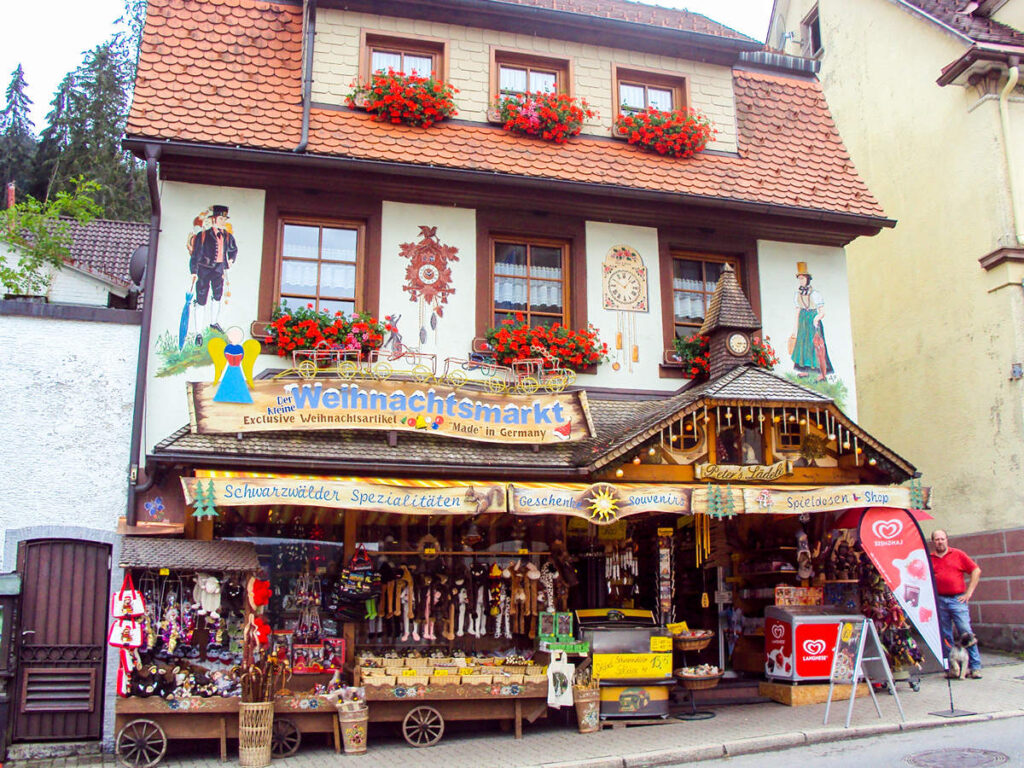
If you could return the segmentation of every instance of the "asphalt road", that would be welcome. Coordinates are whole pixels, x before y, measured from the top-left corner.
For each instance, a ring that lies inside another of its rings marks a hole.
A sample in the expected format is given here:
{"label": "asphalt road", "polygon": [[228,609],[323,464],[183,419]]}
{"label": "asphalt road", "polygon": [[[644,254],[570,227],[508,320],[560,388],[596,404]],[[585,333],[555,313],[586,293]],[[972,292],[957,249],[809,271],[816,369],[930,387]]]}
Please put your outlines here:
{"label": "asphalt road", "polygon": [[990,766],[1024,767],[1024,727],[1020,718],[961,724],[952,723],[939,728],[884,734],[872,737],[706,761],[695,764],[701,768],[766,768],[787,766],[791,768],[850,768],[855,765],[864,768],[979,768]]}

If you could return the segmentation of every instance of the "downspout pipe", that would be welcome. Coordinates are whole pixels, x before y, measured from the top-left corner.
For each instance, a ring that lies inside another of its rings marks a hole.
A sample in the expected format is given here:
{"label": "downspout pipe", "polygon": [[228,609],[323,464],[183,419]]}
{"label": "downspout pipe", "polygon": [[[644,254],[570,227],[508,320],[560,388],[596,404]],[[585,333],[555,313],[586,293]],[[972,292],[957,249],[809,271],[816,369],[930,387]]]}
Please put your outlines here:
{"label": "downspout pipe", "polygon": [[296,153],[305,153],[308,143],[311,101],[313,54],[316,19],[316,0],[305,0],[304,4],[303,23],[304,28],[303,49],[302,115],[301,135],[299,144],[292,150]]}
{"label": "downspout pipe", "polygon": [[1020,77],[1019,57],[1011,56],[1008,60],[1008,79],[999,96],[999,107],[1001,127],[1007,172],[1007,184],[1010,196],[1011,214],[1011,224],[1017,246],[1024,246],[1024,228],[1022,224],[1024,216],[1020,208],[1017,188],[1014,182],[1015,168],[1013,142],[1010,132],[1010,125],[1008,101],[1010,96],[1018,84]]}
{"label": "downspout pipe", "polygon": [[161,219],[161,205],[159,192],[157,163],[160,155],[160,147],[147,144],[145,151],[147,179],[151,205],[150,229],[143,292],[144,303],[137,364],[129,462],[129,478],[126,517],[129,526],[136,525],[136,496],[150,487],[154,481],[150,478],[142,485],[137,485],[139,473],[139,459],[144,419],[150,340],[154,300],[156,261]]}

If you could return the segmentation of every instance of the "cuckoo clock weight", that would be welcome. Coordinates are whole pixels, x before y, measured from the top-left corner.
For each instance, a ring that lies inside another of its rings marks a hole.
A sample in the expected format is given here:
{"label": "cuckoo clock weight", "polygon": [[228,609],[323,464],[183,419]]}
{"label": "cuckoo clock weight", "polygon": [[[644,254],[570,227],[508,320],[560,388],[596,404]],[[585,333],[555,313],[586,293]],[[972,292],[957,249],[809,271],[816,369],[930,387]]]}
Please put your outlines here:
{"label": "cuckoo clock weight", "polygon": [[458,261],[457,248],[442,244],[436,236],[436,227],[419,226],[420,240],[415,243],[404,243],[400,245],[400,256],[409,259],[403,289],[409,294],[412,301],[418,302],[419,312],[419,344],[427,340],[427,327],[436,332],[438,323],[449,296],[455,294],[449,262]]}
{"label": "cuckoo clock weight", "polygon": [[633,363],[638,362],[639,354],[637,342],[636,313],[648,311],[648,274],[640,254],[628,245],[616,245],[611,248],[605,258],[602,271],[602,293],[604,309],[616,311],[617,329],[615,342],[616,358],[612,366],[614,370],[621,370],[624,362],[631,372]]}

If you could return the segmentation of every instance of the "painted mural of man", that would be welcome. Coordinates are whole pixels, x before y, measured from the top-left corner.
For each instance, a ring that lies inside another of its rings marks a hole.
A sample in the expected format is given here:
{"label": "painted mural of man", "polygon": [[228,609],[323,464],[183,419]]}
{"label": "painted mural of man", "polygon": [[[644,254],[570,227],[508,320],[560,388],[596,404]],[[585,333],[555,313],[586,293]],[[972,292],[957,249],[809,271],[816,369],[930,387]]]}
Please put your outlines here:
{"label": "painted mural of man", "polygon": [[195,288],[195,301],[197,308],[193,315],[193,320],[197,347],[202,344],[202,329],[209,328],[223,333],[219,318],[225,283],[225,273],[234,263],[237,257],[237,244],[230,228],[227,205],[213,205],[201,223],[202,229],[191,239],[189,268]]}
{"label": "painted mural of man", "polygon": [[806,262],[797,262],[797,272],[798,286],[794,296],[794,301],[797,312],[794,330],[789,339],[788,349],[798,376],[804,378],[816,372],[818,381],[824,381],[833,370],[824,336],[823,319],[825,312],[824,300],[819,292],[811,287],[812,276],[808,271]]}

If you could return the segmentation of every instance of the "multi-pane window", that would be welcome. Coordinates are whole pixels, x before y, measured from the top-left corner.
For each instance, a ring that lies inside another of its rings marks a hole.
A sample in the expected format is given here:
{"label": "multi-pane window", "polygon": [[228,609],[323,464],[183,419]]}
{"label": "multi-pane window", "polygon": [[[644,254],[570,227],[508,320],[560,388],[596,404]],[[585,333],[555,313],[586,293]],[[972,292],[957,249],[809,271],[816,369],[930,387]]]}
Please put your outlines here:
{"label": "multi-pane window", "polygon": [[567,246],[561,242],[503,238],[493,241],[493,314],[495,326],[508,317],[514,319],[516,313],[522,313],[530,326],[550,326],[555,323],[568,324],[567,277]]}
{"label": "multi-pane window", "polygon": [[313,222],[284,222],[281,227],[280,246],[280,267],[278,300],[295,307],[313,303],[314,308],[332,313],[339,311],[348,314],[356,310],[358,302],[357,273],[362,242],[362,226],[358,224],[344,225],[330,225]]}
{"label": "multi-pane window", "polygon": [[443,41],[398,38],[374,33],[366,35],[363,63],[370,73],[392,70],[406,74],[415,74],[426,77],[432,74],[444,78],[444,54],[445,46]]}
{"label": "multi-pane window", "polygon": [[435,70],[434,60],[432,56],[424,53],[417,53],[385,48],[372,48],[371,53],[371,71],[373,72],[393,70],[407,74],[417,74],[426,76]]}
{"label": "multi-pane window", "polygon": [[777,424],[778,432],[778,444],[780,449],[799,449],[802,442],[802,427],[796,420],[790,421],[784,419]]}
{"label": "multi-pane window", "polygon": [[811,12],[806,16],[802,23],[802,33],[803,37],[802,44],[804,55],[809,58],[814,57],[821,53],[822,49],[822,44],[820,26],[820,19],[817,5],[815,5]]}
{"label": "multi-pane window", "polygon": [[497,52],[495,58],[497,92],[507,95],[529,92],[566,93],[568,89],[568,64],[562,61],[509,53]]}
{"label": "multi-pane window", "polygon": [[617,90],[616,103],[622,113],[631,114],[651,108],[663,111],[670,111],[684,107],[685,80],[683,78],[623,69],[616,69],[616,86]]}
{"label": "multi-pane window", "polygon": [[676,336],[683,337],[691,335],[700,329],[723,267],[727,263],[738,269],[736,260],[712,257],[698,254],[673,254],[672,265],[672,306],[674,331]]}

